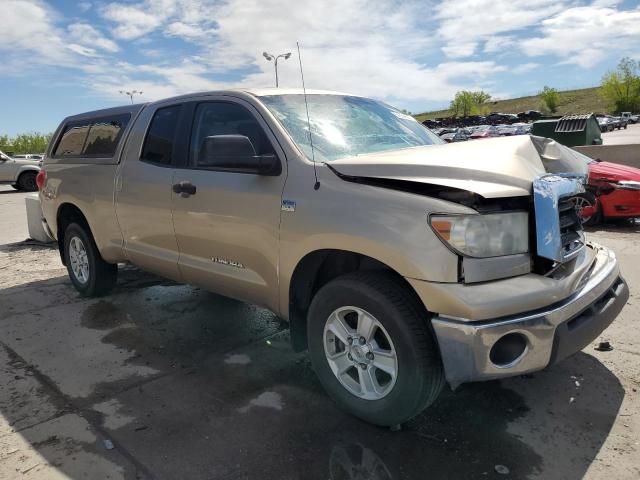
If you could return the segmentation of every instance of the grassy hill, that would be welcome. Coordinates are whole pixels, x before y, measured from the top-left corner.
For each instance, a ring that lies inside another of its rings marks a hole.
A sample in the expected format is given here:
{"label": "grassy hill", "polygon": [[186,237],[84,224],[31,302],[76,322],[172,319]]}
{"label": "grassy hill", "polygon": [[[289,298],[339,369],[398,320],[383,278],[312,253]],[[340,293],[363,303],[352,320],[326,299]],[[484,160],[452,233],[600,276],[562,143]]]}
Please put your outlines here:
{"label": "grassy hill", "polygon": [[[606,112],[609,110],[606,103],[598,93],[598,87],[575,90],[571,90],[559,92],[560,99],[557,114],[561,115],[568,114],[577,114],[593,112]],[[515,113],[527,110],[543,110],[543,105],[541,99],[537,96],[527,96],[518,98],[493,101],[486,103],[488,112]],[[447,110],[439,110],[415,115],[416,119],[422,121],[439,117],[449,117],[451,113]]]}

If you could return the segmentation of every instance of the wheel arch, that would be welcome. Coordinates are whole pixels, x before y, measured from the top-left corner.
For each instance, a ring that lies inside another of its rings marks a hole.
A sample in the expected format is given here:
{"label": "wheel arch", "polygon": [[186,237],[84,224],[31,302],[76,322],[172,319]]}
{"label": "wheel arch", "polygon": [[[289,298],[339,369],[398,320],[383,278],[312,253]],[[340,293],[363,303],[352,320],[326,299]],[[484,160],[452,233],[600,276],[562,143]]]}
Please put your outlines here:
{"label": "wheel arch", "polygon": [[83,212],[75,205],[71,203],[63,203],[58,207],[56,217],[56,223],[58,246],[62,262],[66,266],[64,251],[65,246],[64,237],[65,232],[69,224],[74,223],[78,223],[87,229],[87,233],[93,237],[93,234],[90,226]]}
{"label": "wheel arch", "polygon": [[37,175],[40,171],[40,168],[39,168],[35,166],[28,165],[24,166],[21,166],[16,173],[15,180],[17,183],[21,175],[28,172],[33,172]]}
{"label": "wheel arch", "polygon": [[309,307],[314,296],[320,288],[332,280],[342,275],[358,271],[384,271],[392,275],[397,281],[405,286],[422,304],[413,288],[401,274],[387,264],[366,255],[356,252],[338,249],[321,249],[307,253],[297,264],[292,274],[288,287],[288,312],[292,346],[295,351],[302,351],[307,349],[307,316]]}

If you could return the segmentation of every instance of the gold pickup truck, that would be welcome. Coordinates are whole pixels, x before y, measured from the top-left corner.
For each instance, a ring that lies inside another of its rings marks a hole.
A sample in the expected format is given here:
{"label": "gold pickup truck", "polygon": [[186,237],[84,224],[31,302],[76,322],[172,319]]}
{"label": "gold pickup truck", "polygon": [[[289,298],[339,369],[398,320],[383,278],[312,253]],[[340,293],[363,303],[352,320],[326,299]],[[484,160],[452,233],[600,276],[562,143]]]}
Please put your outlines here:
{"label": "gold pickup truck", "polygon": [[294,349],[308,349],[317,375],[329,394],[352,414],[378,425],[396,425],[418,414],[436,399],[443,386],[516,375],[539,370],[579,350],[595,339],[615,318],[628,300],[628,290],[612,251],[586,241],[572,198],[584,191],[588,158],[545,138],[522,136],[446,144],[409,116],[381,102],[358,96],[319,91],[269,89],[212,92],[182,96],[153,103],[101,110],[66,118],[55,132],[38,179],[45,226],[58,241],[61,256],[74,286],[85,296],[105,295],[115,284],[119,263],[128,262],[153,273],[271,309],[289,322]]}

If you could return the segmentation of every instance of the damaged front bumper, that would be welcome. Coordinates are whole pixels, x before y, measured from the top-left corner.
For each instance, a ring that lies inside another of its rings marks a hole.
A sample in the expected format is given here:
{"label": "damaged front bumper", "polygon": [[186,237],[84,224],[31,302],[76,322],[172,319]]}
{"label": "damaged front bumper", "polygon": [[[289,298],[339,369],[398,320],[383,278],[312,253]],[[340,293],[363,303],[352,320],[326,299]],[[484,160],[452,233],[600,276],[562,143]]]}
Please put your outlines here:
{"label": "damaged front bumper", "polygon": [[462,383],[507,377],[540,370],[582,349],[597,337],[616,317],[625,305],[629,295],[628,287],[620,275],[618,264],[613,252],[596,244],[589,244],[587,248],[595,249],[595,257],[579,288],[567,298],[545,308],[499,318],[479,321],[436,315],[432,321],[439,345],[447,380],[453,389]]}

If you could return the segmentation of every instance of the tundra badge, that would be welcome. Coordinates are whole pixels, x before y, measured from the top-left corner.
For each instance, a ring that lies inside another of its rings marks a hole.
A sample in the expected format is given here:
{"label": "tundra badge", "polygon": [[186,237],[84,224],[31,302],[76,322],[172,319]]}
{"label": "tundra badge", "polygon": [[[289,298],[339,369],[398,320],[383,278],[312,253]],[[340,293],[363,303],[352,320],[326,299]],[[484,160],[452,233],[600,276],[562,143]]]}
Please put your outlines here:
{"label": "tundra badge", "polygon": [[282,202],[281,206],[281,210],[287,212],[295,212],[296,208],[296,203],[295,201],[283,199]]}

